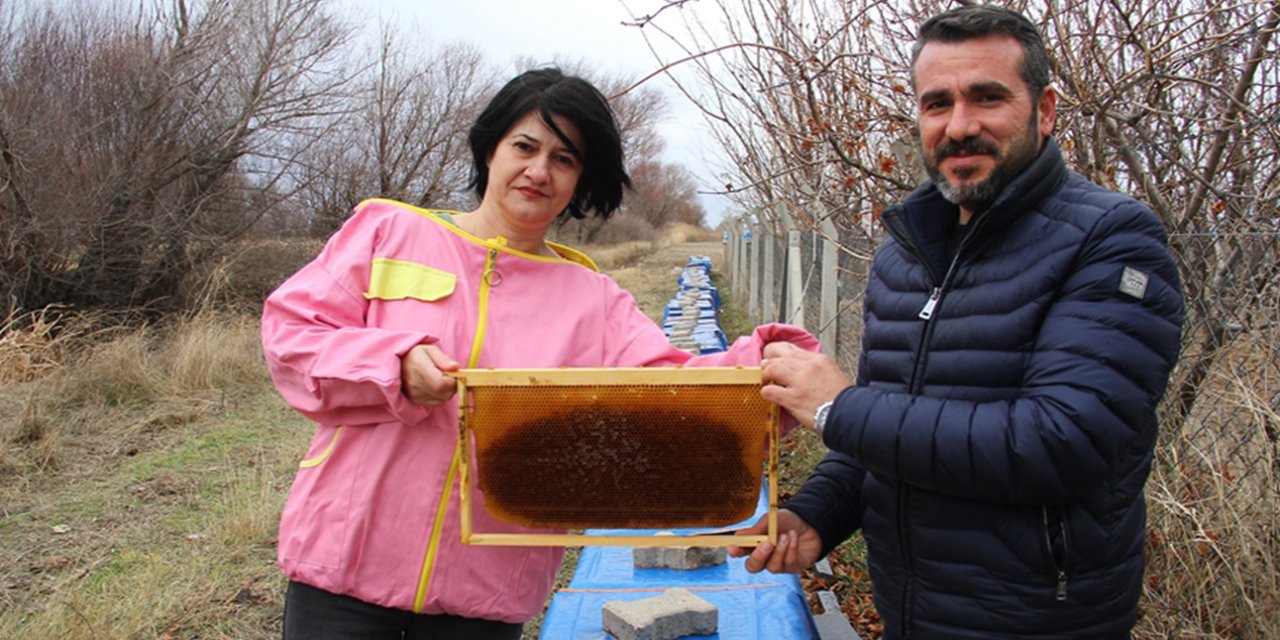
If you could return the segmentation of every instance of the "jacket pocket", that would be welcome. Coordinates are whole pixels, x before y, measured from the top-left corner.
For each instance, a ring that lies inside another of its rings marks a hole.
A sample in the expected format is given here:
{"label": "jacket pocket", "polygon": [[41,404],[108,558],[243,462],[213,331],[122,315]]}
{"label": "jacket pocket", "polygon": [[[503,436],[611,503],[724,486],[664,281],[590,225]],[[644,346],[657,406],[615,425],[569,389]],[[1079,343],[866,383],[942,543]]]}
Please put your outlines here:
{"label": "jacket pocket", "polygon": [[351,505],[353,498],[353,486],[359,476],[358,455],[350,455],[350,448],[359,438],[359,432],[343,427],[320,426],[306,456],[300,464],[281,516],[277,546],[282,567],[291,579],[314,583],[324,574],[329,574],[341,568],[347,555],[348,530],[352,525]]}
{"label": "jacket pocket", "polygon": [[299,464],[299,468],[310,468],[318,466],[324,462],[332,453],[338,442],[343,430],[343,426],[338,426],[334,431],[326,447],[314,455],[309,456],[303,459]]}
{"label": "jacket pocket", "polygon": [[1068,573],[1071,549],[1071,544],[1065,509],[1061,507],[1042,506],[1042,515],[1043,533],[1049,562],[1055,578],[1055,599],[1060,602],[1066,601],[1068,597]]}
{"label": "jacket pocket", "polygon": [[430,302],[442,299],[453,293],[456,285],[456,275],[418,263],[388,258],[375,258],[372,262],[368,289],[364,294],[365,299],[398,300],[409,298]]}

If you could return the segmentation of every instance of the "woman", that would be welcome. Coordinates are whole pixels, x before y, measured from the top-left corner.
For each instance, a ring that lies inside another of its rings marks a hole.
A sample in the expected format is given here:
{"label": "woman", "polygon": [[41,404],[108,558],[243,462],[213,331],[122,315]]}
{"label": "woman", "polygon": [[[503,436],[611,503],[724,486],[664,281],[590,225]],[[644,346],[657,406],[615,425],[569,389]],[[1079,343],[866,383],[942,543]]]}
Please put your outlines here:
{"label": "woman", "polygon": [[[278,561],[290,581],[285,607],[284,638],[520,638],[523,623],[541,610],[553,584],[563,549],[461,545],[458,525],[456,384],[446,373],[461,368],[590,367],[758,364],[764,342],[789,339],[813,350],[817,342],[803,330],[777,325],[762,327],[724,353],[695,357],[674,348],[627,294],[579,252],[545,241],[547,229],[559,215],[611,215],[628,185],[618,131],[604,97],[586,81],[545,68],[516,76],[491,100],[469,133],[480,205],[469,213],[429,211],[382,199],[363,202],[316,259],[284,283],[267,299],[263,320],[264,347],[272,377],[286,402],[319,424],[300,468],[279,525]],[[478,531],[527,531],[495,520],[477,508],[472,516]]]}

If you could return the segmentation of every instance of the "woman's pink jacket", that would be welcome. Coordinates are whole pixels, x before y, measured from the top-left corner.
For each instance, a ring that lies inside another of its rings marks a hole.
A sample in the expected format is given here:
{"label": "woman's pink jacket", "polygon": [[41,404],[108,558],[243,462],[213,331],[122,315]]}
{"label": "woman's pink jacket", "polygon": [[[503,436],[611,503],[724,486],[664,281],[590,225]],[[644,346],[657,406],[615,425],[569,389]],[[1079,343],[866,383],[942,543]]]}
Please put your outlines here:
{"label": "woman's pink jacket", "polygon": [[[658,326],[638,309],[633,298],[580,253],[555,245],[562,258],[536,256],[509,249],[501,238],[486,240],[465,233],[435,213],[386,200],[364,201],[315,259],[281,285],[266,301],[262,324],[266,360],[278,390],[288,404],[319,424],[299,469],[281,519],[277,561],[290,579],[387,607],[520,623],[537,614],[546,602],[564,551],[556,547],[471,546],[460,543],[458,484],[454,459],[458,431],[455,401],[433,409],[413,404],[401,393],[400,357],[417,344],[434,344],[466,367],[499,368],[758,365],[764,343],[786,340],[815,351],[818,342],[804,330],[785,325],[767,325],[734,342],[727,352],[695,356],[671,346]],[[473,499],[473,526],[478,532],[528,531],[490,518]]]}

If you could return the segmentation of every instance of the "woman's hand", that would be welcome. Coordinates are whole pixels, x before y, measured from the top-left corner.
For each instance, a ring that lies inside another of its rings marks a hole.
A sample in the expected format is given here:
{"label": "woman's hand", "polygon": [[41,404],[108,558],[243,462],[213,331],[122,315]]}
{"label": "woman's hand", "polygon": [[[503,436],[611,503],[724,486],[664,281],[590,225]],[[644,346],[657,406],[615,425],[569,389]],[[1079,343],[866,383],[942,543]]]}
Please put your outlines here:
{"label": "woman's hand", "polygon": [[[822,547],[821,537],[809,524],[793,512],[781,508],[778,512],[778,538],[776,547],[765,541],[755,548],[731,546],[727,549],[731,557],[740,557],[749,554],[744,566],[748,572],[755,573],[766,569],[772,573],[800,573],[819,559]],[[736,532],[745,535],[761,535],[767,533],[767,514],[750,527]]]}
{"label": "woman's hand", "polygon": [[424,406],[439,406],[453,397],[457,389],[456,380],[444,373],[460,370],[460,364],[434,345],[417,345],[401,357],[402,391],[411,402]]}

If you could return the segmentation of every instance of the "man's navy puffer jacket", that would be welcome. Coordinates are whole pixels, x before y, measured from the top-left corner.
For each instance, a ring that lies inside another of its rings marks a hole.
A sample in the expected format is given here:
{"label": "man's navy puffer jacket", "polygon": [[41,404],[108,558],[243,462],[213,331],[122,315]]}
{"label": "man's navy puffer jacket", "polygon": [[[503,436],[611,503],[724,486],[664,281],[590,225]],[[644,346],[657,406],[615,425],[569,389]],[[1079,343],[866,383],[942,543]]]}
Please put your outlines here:
{"label": "man's navy puffer jacket", "polygon": [[866,540],[875,601],[888,639],[1123,638],[1134,623],[1142,585],[1145,512],[1143,493],[1157,435],[1156,409],[1179,351],[1183,309],[1178,274],[1161,222],[1139,201],[1095,185],[1066,168],[1057,145],[1050,138],[1036,160],[969,224],[951,263],[945,247],[958,212],[928,183],[881,217],[891,236],[878,249],[866,288],[863,344],[856,384],[837,396],[823,437],[831,452],[787,507],[817,528],[828,551],[860,527]]}

